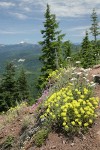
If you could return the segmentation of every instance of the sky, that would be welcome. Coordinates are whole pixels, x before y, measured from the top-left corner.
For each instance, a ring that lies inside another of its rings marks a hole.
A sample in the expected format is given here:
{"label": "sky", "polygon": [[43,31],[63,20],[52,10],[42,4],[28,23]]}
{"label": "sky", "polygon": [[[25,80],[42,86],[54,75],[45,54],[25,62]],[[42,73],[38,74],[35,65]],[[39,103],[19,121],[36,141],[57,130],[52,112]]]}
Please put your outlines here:
{"label": "sky", "polygon": [[[93,9],[94,8],[95,8],[98,18],[99,24],[100,26],[100,0],[0,0],[0,44],[14,44],[19,43],[22,41],[30,43],[37,44],[38,42],[43,40],[42,36],[40,31],[45,28],[43,26],[43,22],[45,21],[44,14],[46,10],[46,8],[47,2],[50,6],[51,13],[56,14],[56,18],[59,23],[59,30],[60,30],[65,34],[64,41],[69,40],[73,43],[81,43],[85,35],[85,31],[89,29],[92,23],[91,20],[91,16]],[[90,40],[94,38],[92,37],[90,33],[89,36]],[[100,39],[100,35],[98,38]]]}

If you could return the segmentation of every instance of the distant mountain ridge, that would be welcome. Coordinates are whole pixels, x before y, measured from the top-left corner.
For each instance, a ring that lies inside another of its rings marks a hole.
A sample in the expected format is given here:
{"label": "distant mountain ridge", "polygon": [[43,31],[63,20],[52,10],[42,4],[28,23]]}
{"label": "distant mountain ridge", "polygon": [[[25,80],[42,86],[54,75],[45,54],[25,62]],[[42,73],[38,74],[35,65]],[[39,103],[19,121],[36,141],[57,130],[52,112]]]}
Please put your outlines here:
{"label": "distant mountain ridge", "polygon": [[[24,42],[22,44],[22,42],[18,44],[8,45],[6,45],[0,44],[0,72],[2,72],[2,70],[7,62],[11,61],[16,63],[16,61],[17,63],[19,59],[25,59],[25,61],[23,65],[26,65],[27,67],[27,63],[28,63],[32,62],[33,59],[33,63],[34,65],[34,59],[38,61],[39,63],[39,60],[38,59],[41,54],[41,46],[36,44],[31,44]],[[25,68],[28,69],[28,67]],[[29,68],[31,69],[30,66]]]}
{"label": "distant mountain ridge", "polygon": [[[3,51],[3,52],[6,51],[19,50],[40,50],[41,48],[41,46],[37,44],[31,44],[24,42],[26,43],[21,43],[17,44],[9,45],[0,44],[0,52]],[[39,52],[40,54],[40,51],[36,51]]]}
{"label": "distant mountain ridge", "polygon": [[[8,45],[0,44],[0,73],[2,73],[7,62],[11,61],[14,63],[15,63],[16,67],[24,67],[26,70],[31,71],[35,71],[35,73],[37,68],[38,70],[41,65],[41,62],[39,60],[39,56],[42,54],[41,47],[39,44],[33,44],[22,41],[20,43],[16,44]],[[79,49],[80,46],[77,44],[73,44],[72,47],[72,51],[75,52]],[[20,61],[20,60],[24,60],[25,61]]]}

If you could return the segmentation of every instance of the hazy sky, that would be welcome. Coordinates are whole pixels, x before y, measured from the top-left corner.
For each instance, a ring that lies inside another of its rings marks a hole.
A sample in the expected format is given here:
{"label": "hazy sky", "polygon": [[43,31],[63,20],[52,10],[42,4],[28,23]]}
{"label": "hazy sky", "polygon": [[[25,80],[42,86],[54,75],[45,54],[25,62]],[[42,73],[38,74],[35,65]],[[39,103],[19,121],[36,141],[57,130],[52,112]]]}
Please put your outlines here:
{"label": "hazy sky", "polygon": [[[57,19],[59,22],[59,28],[63,31],[61,32],[66,34],[64,40],[69,40],[74,43],[78,43],[81,42],[84,36],[86,29],[90,29],[89,28],[91,24],[91,18],[90,18],[93,8],[95,8],[98,16],[99,24],[100,26],[100,0],[0,0],[0,44],[11,44],[18,43],[21,41],[25,41],[31,43],[38,43],[41,39],[42,41],[42,36],[40,32],[41,29],[43,29],[44,15],[44,13],[46,9],[46,6],[47,2],[50,6],[51,10],[52,13],[56,14]],[[92,38],[90,35],[90,39]]]}

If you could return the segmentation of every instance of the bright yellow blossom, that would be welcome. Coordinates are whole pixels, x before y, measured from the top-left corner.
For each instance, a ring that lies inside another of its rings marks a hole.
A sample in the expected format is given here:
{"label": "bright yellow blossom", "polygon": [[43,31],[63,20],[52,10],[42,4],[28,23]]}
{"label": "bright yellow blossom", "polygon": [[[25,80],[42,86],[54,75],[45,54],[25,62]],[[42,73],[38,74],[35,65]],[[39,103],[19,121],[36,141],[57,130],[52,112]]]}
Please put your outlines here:
{"label": "bright yellow blossom", "polygon": [[66,126],[66,122],[63,122],[63,126]]}
{"label": "bright yellow blossom", "polygon": [[88,127],[89,124],[88,123],[84,123],[84,127]]}
{"label": "bright yellow blossom", "polygon": [[70,123],[74,126],[75,125],[75,121],[73,121]]}

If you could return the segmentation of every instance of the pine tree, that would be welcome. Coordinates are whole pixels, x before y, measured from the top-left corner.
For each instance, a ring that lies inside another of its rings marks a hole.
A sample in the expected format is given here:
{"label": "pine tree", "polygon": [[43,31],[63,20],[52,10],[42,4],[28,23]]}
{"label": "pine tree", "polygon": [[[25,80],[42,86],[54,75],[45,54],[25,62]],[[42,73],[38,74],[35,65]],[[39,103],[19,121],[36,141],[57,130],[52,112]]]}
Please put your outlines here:
{"label": "pine tree", "polygon": [[86,31],[85,36],[82,43],[82,56],[85,56],[87,52],[87,49],[91,48],[90,47],[90,43],[88,35],[88,31]]}
{"label": "pine tree", "polygon": [[1,102],[2,107],[4,110],[8,110],[9,108],[14,106],[16,105],[17,95],[16,85],[15,76],[15,69],[12,63],[8,63],[6,67],[6,70],[4,76],[3,74],[3,78],[2,80],[0,89],[1,93],[1,99],[0,104]]}
{"label": "pine tree", "polygon": [[92,24],[90,29],[92,34],[94,36],[94,40],[96,44],[97,38],[97,37],[100,33],[100,28],[98,24],[98,18],[95,10],[94,8],[91,16],[91,18]]}
{"label": "pine tree", "polygon": [[4,111],[5,109],[6,111],[7,106],[5,100],[3,98],[3,92],[1,84],[0,86],[0,112]]}
{"label": "pine tree", "polygon": [[71,45],[70,41],[66,41],[64,42],[62,48],[63,46],[63,53],[64,61],[67,57],[71,57]]}
{"label": "pine tree", "polygon": [[26,76],[24,70],[22,69],[19,76],[17,81],[18,85],[18,88],[19,98],[22,102],[23,101],[27,99],[28,99],[29,95],[28,85]]}
{"label": "pine tree", "polygon": [[43,68],[42,66],[41,71],[42,73],[41,78],[39,82],[40,86],[43,83],[48,76],[51,71],[57,69],[60,65],[61,61],[62,62],[61,58],[62,60],[61,44],[60,46],[61,42],[62,38],[63,38],[64,34],[59,34],[62,32],[57,30],[59,26],[59,24],[57,23],[55,15],[51,14],[49,5],[47,3],[47,7],[45,15],[44,30],[41,30],[41,34],[43,34],[43,39],[45,39],[41,42],[40,43],[42,46],[42,51],[43,53],[41,57],[40,58],[40,59],[43,64]]}
{"label": "pine tree", "polygon": [[94,56],[93,46],[92,46],[90,41],[89,40],[88,33],[86,30],[86,34],[84,38],[82,43],[81,56],[81,62],[84,68],[86,68],[91,67],[94,63],[95,65]]}

